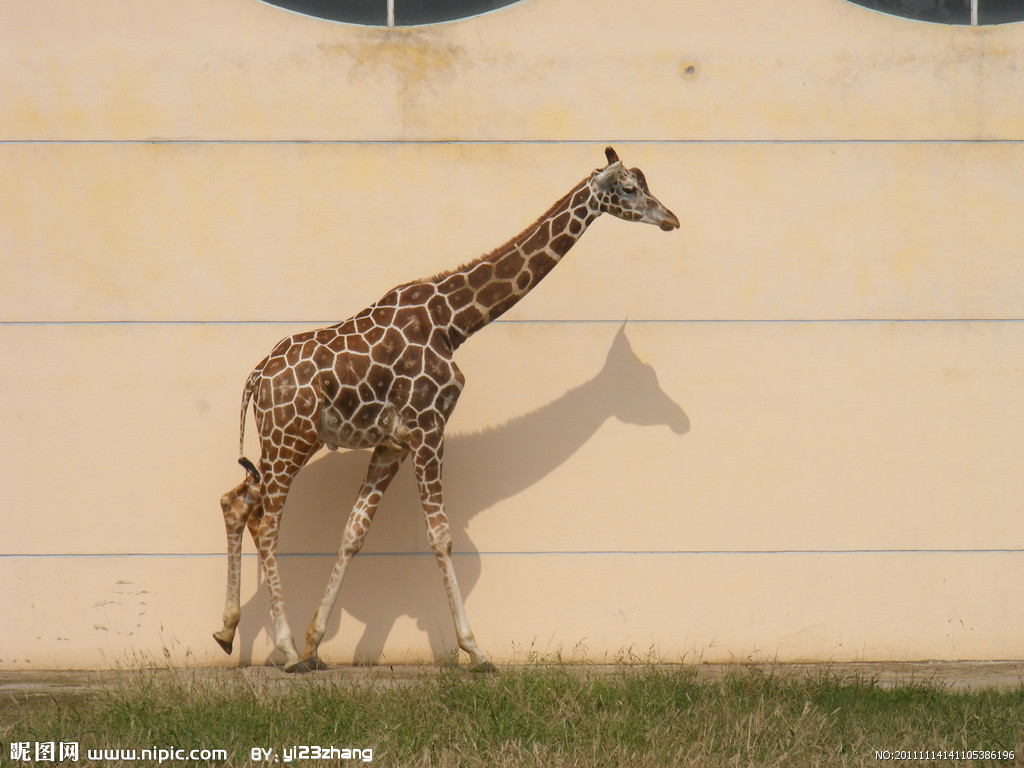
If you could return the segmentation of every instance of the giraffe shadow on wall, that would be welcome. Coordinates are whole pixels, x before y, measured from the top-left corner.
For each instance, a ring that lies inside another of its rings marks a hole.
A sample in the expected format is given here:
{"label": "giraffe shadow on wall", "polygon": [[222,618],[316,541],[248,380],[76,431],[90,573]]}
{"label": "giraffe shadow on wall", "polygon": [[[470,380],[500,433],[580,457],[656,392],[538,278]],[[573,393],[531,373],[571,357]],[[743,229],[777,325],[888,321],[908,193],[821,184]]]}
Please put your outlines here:
{"label": "giraffe shadow on wall", "polygon": [[[456,573],[464,596],[471,593],[481,574],[481,556],[467,532],[470,519],[505,499],[515,496],[548,476],[580,449],[610,417],[642,427],[666,426],[680,436],[690,430],[688,415],[661,389],[654,369],[637,358],[622,327],[617,333],[600,373],[541,408],[479,433],[447,435],[445,447],[446,509],[451,527]],[[362,665],[404,660],[383,658],[384,645],[397,621],[409,616],[426,635],[435,661],[448,661],[458,653],[451,617],[438,569],[427,545],[422,512],[411,470],[402,468],[380,506],[362,552],[356,556],[342,586],[338,605],[328,625],[326,640],[335,636],[346,613],[365,625],[351,661]],[[311,462],[296,478],[286,505],[279,542],[285,597],[298,629],[303,631],[321,596],[322,587],[332,567],[347,517],[368,463],[368,451],[348,451],[326,455]],[[241,665],[251,664],[255,637],[264,629],[274,635],[268,618],[269,602],[262,582],[243,608],[238,640]],[[396,559],[379,556],[384,553],[404,553]],[[275,650],[272,661],[284,655]]]}

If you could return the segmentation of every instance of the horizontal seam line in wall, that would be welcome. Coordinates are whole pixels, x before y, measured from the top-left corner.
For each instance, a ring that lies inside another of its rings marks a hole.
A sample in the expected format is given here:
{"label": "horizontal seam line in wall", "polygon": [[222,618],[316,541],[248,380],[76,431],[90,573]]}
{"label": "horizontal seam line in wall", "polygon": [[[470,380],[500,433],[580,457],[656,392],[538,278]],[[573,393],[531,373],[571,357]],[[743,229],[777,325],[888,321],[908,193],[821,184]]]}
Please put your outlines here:
{"label": "horizontal seam line in wall", "polygon": [[[1024,548],[1002,548],[998,549],[790,549],[768,550],[596,550],[574,551],[565,550],[452,552],[453,557],[471,556],[492,557],[518,556],[756,556],[837,555],[904,555],[991,554],[1024,554]],[[225,558],[225,553],[46,553],[0,554],[0,559],[48,559],[154,558]],[[359,554],[358,558],[391,557],[434,557],[433,552],[364,552]],[[307,557],[325,558],[338,556],[336,552],[307,552],[285,553],[278,552],[278,557],[286,558]],[[251,558],[257,557],[256,553],[243,553],[242,557]]]}
{"label": "horizontal seam line in wall", "polygon": [[[793,324],[925,324],[988,323],[992,324],[1024,322],[1024,318],[990,318],[978,317],[956,318],[784,318],[714,319],[704,318],[682,319],[558,319],[496,320],[491,325],[625,325],[694,325]],[[113,325],[162,326],[201,325],[224,326],[239,325],[324,325],[342,322],[337,319],[279,319],[257,320],[110,320],[18,320],[0,321],[0,326],[90,326]]]}
{"label": "horizontal seam line in wall", "polygon": [[621,138],[601,139],[490,139],[468,140],[432,139],[409,140],[363,139],[197,139],[176,138],[121,139],[1,139],[0,145],[142,145],[371,145],[389,146],[452,145],[477,146],[533,145],[601,145],[606,144],[717,145],[820,145],[853,144],[876,145],[907,144],[1024,144],[1024,138],[993,138],[979,139],[957,138],[885,138],[863,139],[852,138],[756,139],[633,139]]}

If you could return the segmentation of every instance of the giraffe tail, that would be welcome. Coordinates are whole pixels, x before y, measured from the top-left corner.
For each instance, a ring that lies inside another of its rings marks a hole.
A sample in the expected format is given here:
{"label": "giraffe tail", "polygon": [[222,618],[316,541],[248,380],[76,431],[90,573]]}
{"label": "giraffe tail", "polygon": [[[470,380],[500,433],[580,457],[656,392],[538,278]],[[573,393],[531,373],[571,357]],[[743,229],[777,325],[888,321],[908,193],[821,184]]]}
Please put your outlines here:
{"label": "giraffe tail", "polygon": [[261,482],[261,476],[253,463],[244,456],[244,438],[247,410],[254,391],[261,375],[262,365],[260,365],[250,374],[243,391],[240,418],[239,455],[238,463],[248,472],[257,484]]}
{"label": "giraffe tail", "polygon": [[238,463],[251,475],[255,483],[259,484],[261,481],[261,477],[258,471],[251,461],[243,456],[238,459]]}

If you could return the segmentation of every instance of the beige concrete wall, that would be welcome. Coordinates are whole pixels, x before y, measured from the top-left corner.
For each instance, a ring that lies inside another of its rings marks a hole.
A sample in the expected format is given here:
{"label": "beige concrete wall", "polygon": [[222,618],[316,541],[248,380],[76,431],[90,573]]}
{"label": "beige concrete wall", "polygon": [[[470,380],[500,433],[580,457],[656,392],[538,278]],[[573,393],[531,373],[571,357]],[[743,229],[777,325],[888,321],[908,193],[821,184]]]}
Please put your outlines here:
{"label": "beige concrete wall", "polygon": [[[251,368],[281,335],[350,316],[394,284],[464,262],[508,239],[598,164],[607,141],[647,174],[653,190],[684,222],[676,234],[602,218],[536,292],[458,352],[469,383],[450,427],[445,476],[459,573],[477,640],[497,662],[555,653],[599,659],[652,651],[669,660],[1020,658],[1024,626],[1017,595],[1024,580],[1024,313],[1022,307],[1024,104],[1011,98],[1024,57],[1024,27],[949,28],[886,17],[838,0],[801,0],[770,8],[748,3],[649,0],[624,17],[612,0],[529,0],[480,18],[422,29],[376,30],[316,21],[249,0],[76,6],[54,1],[0,7],[0,392],[0,614],[7,618],[0,668],[109,665],[147,659],[223,663],[272,659],[267,598],[247,543],[239,650],[229,661],[208,636],[219,627],[225,565],[218,496],[242,477],[235,462],[240,388]],[[402,472],[348,577],[323,650],[328,661],[413,661],[449,655],[455,638],[409,477]],[[283,573],[292,627],[300,634],[321,593],[366,454],[320,454],[297,480],[282,529]]]}

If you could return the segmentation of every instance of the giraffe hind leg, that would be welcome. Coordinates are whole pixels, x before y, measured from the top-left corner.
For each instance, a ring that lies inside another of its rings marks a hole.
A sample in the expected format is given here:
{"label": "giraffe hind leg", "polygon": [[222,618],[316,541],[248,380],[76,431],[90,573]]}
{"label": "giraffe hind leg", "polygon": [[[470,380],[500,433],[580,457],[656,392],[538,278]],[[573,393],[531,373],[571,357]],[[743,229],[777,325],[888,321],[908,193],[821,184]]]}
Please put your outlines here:
{"label": "giraffe hind leg", "polygon": [[281,580],[277,556],[277,544],[280,519],[284,501],[283,495],[274,499],[273,506],[267,505],[264,509],[257,531],[258,548],[270,597],[272,619],[274,626],[275,646],[286,655],[285,668],[286,672],[300,661],[294,643],[291,630],[286,617]]}
{"label": "giraffe hind leg", "polygon": [[212,635],[226,654],[231,654],[236,629],[240,619],[241,539],[246,526],[253,517],[253,513],[260,505],[258,492],[248,478],[223,496],[220,501],[226,527],[228,566],[226,595],[222,629]]}
{"label": "giraffe hind leg", "polygon": [[326,630],[328,620],[336,603],[340,587],[349,564],[361,548],[379,503],[405,457],[405,453],[388,445],[376,447],[371,459],[370,464],[345,528],[340,549],[322,598],[306,633],[306,647],[301,660],[296,664],[286,668],[285,672],[304,672],[327,668],[319,659],[318,649]]}

